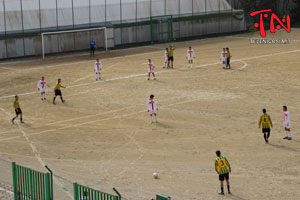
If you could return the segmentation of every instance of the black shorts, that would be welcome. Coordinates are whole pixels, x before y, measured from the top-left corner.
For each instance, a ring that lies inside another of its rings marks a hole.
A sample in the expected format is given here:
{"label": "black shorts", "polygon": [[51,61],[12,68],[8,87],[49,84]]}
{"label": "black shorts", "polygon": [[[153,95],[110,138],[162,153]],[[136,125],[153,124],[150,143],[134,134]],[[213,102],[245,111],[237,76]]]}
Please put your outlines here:
{"label": "black shorts", "polygon": [[19,108],[15,109],[16,116],[17,115],[22,114],[22,110]]}
{"label": "black shorts", "polygon": [[62,90],[55,90],[54,93],[55,91],[55,96],[62,96],[61,91]]}
{"label": "black shorts", "polygon": [[219,174],[219,179],[220,181],[224,181],[224,179],[229,180],[229,173],[224,174],[220,175]]}
{"label": "black shorts", "polygon": [[230,58],[227,58],[227,63],[229,66],[230,62]]}
{"label": "black shorts", "polygon": [[95,49],[95,47],[90,47],[90,51],[94,51]]}
{"label": "black shorts", "polygon": [[262,133],[270,133],[270,128],[262,128]]}
{"label": "black shorts", "polygon": [[171,57],[168,57],[169,62],[170,61],[174,61],[174,57],[173,56],[169,56]]}

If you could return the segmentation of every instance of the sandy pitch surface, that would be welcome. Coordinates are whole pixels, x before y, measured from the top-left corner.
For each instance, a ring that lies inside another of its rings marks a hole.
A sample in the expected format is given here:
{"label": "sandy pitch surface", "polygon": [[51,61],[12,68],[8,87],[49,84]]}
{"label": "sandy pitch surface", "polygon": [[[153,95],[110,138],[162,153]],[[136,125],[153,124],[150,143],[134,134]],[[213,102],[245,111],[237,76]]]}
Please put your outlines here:
{"label": "sandy pitch surface", "polygon": [[[300,194],[300,158],[299,115],[300,106],[299,81],[300,29],[293,29],[290,34],[280,31],[273,36],[282,39],[291,38],[291,45],[250,45],[248,38],[259,38],[259,33],[244,34],[228,37],[173,43],[177,48],[175,52],[175,69],[162,69],[165,44],[96,54],[103,61],[102,81],[96,82],[93,70],[94,59],[82,54],[49,57],[44,61],[33,59],[12,63],[0,63],[0,148],[1,182],[11,183],[10,160],[37,170],[45,171],[42,165],[46,164],[55,172],[55,199],[72,199],[72,181],[113,194],[112,187],[116,187],[125,198],[132,200],[151,199],[158,193],[169,194],[174,200],[223,199],[296,199]],[[218,177],[214,170],[215,152],[219,148],[232,164],[231,184],[232,196],[219,197],[217,193],[219,189]],[[257,124],[262,108],[266,108],[274,123],[269,144],[264,143],[263,136]],[[14,115],[12,104],[14,94],[20,94],[20,102],[24,115],[25,124],[10,125],[10,120]],[[292,142],[284,140],[282,105],[287,105],[291,114],[293,138]],[[150,94],[154,94],[158,109],[159,124],[151,124],[146,108],[146,102]],[[53,88],[57,77],[62,78],[62,84],[68,87],[62,90],[66,103],[62,104],[58,97],[56,106],[52,104]],[[231,50],[232,58],[232,70],[223,70],[219,60],[221,49],[228,46]],[[43,74],[51,87],[47,92],[47,100],[42,102],[35,86]],[[150,57],[156,65],[157,79],[148,81],[146,76],[147,68],[145,64]],[[196,57],[193,68],[187,68],[186,51],[190,44],[195,51]],[[153,172],[158,172],[160,179],[152,179]],[[68,188],[66,192],[62,187]]]}

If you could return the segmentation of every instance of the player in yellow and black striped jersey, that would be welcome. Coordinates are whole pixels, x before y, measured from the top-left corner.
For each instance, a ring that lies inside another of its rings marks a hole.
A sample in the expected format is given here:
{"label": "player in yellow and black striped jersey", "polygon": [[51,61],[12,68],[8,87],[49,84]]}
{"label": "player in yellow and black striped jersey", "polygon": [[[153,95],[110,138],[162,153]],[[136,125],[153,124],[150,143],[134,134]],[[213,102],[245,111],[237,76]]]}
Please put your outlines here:
{"label": "player in yellow and black striped jersey", "polygon": [[229,173],[231,173],[231,167],[226,157],[221,155],[221,153],[218,149],[218,151],[216,151],[217,158],[215,160],[215,169],[218,174],[219,174],[219,178],[221,189],[220,195],[224,195],[224,188],[223,190],[224,185],[223,183],[225,178],[226,180],[227,185],[228,193],[231,194],[230,188],[229,177]]}
{"label": "player in yellow and black striped jersey", "polygon": [[270,127],[274,128],[273,127],[272,122],[270,115],[269,116],[266,112],[266,111],[265,107],[262,111],[263,113],[260,117],[259,124],[259,128],[263,127],[262,128],[262,132],[264,135],[265,142],[268,143],[268,142],[270,135]]}
{"label": "player in yellow and black striped jersey", "polygon": [[56,96],[60,96],[60,98],[63,104],[65,102],[62,96],[61,89],[61,88],[65,88],[65,87],[61,85],[61,79],[59,78],[55,86],[54,91],[55,95],[53,99],[53,104],[57,104],[55,102]]}
{"label": "player in yellow and black striped jersey", "polygon": [[15,110],[16,115],[11,121],[12,124],[14,124],[14,120],[20,115],[20,122],[23,123],[24,123],[24,122],[22,118],[22,111],[20,107],[19,100],[18,94],[17,96],[16,94],[15,99],[13,105],[13,106]]}

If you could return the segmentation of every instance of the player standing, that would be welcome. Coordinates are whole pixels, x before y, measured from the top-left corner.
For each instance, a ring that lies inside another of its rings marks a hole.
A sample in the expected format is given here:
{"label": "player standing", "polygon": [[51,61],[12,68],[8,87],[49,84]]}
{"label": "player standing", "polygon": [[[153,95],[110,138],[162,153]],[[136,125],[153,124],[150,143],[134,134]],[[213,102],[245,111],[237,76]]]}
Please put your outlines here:
{"label": "player standing", "polygon": [[273,129],[273,127],[270,115],[269,116],[266,112],[266,111],[265,107],[262,111],[263,113],[260,118],[259,123],[259,129],[262,125],[262,132],[264,135],[265,142],[268,143],[268,140],[270,136],[270,125]]}
{"label": "player standing", "polygon": [[227,58],[226,69],[228,66],[228,69],[231,69],[230,61],[231,57],[232,57],[228,47],[226,48],[227,54]]}
{"label": "player standing", "polygon": [[170,62],[171,64],[171,68],[173,68],[174,54],[174,50],[175,52],[176,47],[173,47],[171,44],[168,50],[168,68],[170,68]]}
{"label": "player standing", "polygon": [[94,56],[92,57],[94,57],[95,48],[96,42],[93,40],[91,40],[89,44],[90,46],[90,57]]}
{"label": "player standing", "polygon": [[154,80],[156,80],[155,73],[154,74],[154,69],[155,65],[154,64],[151,60],[150,58],[148,61],[148,67],[149,65],[148,72],[148,80],[150,80],[150,75],[152,74],[154,78]]}
{"label": "player standing", "polygon": [[41,100],[46,100],[45,91],[45,87],[47,84],[47,87],[50,87],[47,83],[44,78],[44,75],[38,83],[37,85],[39,92],[40,90],[41,96]]}
{"label": "player standing", "polygon": [[290,114],[288,110],[287,111],[287,106],[283,106],[284,116],[284,125],[286,136],[282,139],[285,139],[292,140],[292,136],[290,124]]}
{"label": "player standing", "polygon": [[147,108],[150,115],[151,123],[153,123],[152,116],[153,114],[155,117],[156,123],[158,123],[157,115],[157,111],[158,109],[156,104],[154,100],[154,95],[152,94],[151,93],[150,98],[147,102]]}
{"label": "player standing", "polygon": [[227,53],[225,48],[223,48],[223,51],[221,53],[221,60],[223,64],[223,69],[226,69],[227,59]]}
{"label": "player standing", "polygon": [[96,74],[96,82],[98,80],[98,76],[100,81],[101,77],[102,63],[98,60],[100,59],[97,59],[94,65],[94,69]]}
{"label": "player standing", "polygon": [[53,100],[53,104],[57,104],[55,102],[56,96],[60,96],[60,98],[63,104],[65,101],[63,99],[61,91],[61,88],[65,88],[65,87],[61,85],[61,80],[59,77],[58,80],[54,89],[55,96],[54,96]]}
{"label": "player standing", "polygon": [[12,124],[14,124],[14,120],[20,115],[20,122],[23,123],[24,123],[23,119],[22,118],[22,111],[20,107],[19,100],[18,94],[17,96],[16,94],[14,101],[13,106],[15,110],[16,115],[11,121]]}
{"label": "player standing", "polygon": [[223,190],[224,184],[223,185],[224,179],[226,179],[227,185],[228,193],[231,194],[230,188],[229,177],[229,173],[231,173],[231,168],[229,163],[226,157],[225,156],[221,156],[221,152],[219,150],[217,151],[216,152],[217,158],[215,160],[215,169],[218,174],[219,174],[219,178],[221,190],[220,195],[224,195],[224,188]]}
{"label": "player standing", "polygon": [[189,67],[192,67],[193,63],[193,58],[195,58],[194,53],[194,51],[191,47],[190,45],[189,48],[187,51],[187,56],[186,56],[188,60],[188,63]]}
{"label": "player standing", "polygon": [[166,67],[168,63],[168,56],[169,58],[168,53],[168,48],[166,48],[164,53],[165,59],[163,68],[167,68]]}

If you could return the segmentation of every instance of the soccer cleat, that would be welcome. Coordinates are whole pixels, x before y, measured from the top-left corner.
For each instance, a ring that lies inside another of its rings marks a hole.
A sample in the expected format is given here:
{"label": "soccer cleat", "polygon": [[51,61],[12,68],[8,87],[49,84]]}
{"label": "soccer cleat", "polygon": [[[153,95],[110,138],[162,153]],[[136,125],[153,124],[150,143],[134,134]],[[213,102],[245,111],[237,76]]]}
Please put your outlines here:
{"label": "soccer cleat", "polygon": [[19,122],[24,123],[23,119],[22,121]]}
{"label": "soccer cleat", "polygon": [[62,103],[65,103],[65,100],[62,100]]}
{"label": "soccer cleat", "polygon": [[228,194],[232,194],[231,191],[228,191]]}
{"label": "soccer cleat", "polygon": [[11,123],[14,124],[14,120],[11,120]]}
{"label": "soccer cleat", "polygon": [[288,139],[288,137],[286,136],[282,139]]}
{"label": "soccer cleat", "polygon": [[157,119],[156,122],[157,123],[159,123]]}
{"label": "soccer cleat", "polygon": [[156,78],[153,79],[156,80]]}
{"label": "soccer cleat", "polygon": [[220,192],[217,194],[221,195],[224,195],[224,192]]}
{"label": "soccer cleat", "polygon": [[288,140],[292,140],[291,136],[290,138],[289,136]]}
{"label": "soccer cleat", "polygon": [[57,103],[53,102],[54,105]]}
{"label": "soccer cleat", "polygon": [[150,78],[147,79],[150,80]]}
{"label": "soccer cleat", "polygon": [[98,81],[98,79],[95,80]]}

